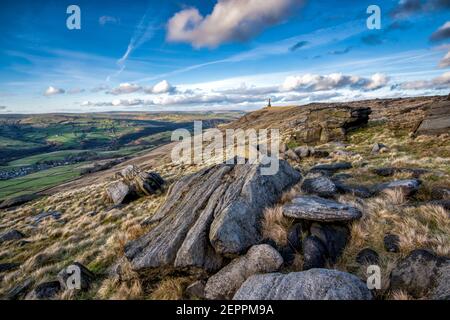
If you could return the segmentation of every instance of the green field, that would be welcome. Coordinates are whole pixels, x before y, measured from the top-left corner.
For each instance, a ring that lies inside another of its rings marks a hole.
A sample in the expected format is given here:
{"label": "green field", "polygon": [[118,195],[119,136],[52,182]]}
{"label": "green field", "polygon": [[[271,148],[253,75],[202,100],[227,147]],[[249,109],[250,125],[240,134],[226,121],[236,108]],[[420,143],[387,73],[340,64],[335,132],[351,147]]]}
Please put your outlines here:
{"label": "green field", "polygon": [[202,120],[204,129],[210,127],[233,120],[241,116],[240,112],[208,113],[185,113],[181,112],[169,113],[116,113],[75,114],[19,115],[0,115],[0,171],[5,172],[15,171],[44,162],[57,161],[64,162],[75,157],[82,159],[80,162],[63,165],[6,180],[0,180],[0,201],[8,198],[40,191],[80,177],[81,167],[91,166],[98,160],[112,160],[118,158],[138,156],[160,145],[170,142],[171,134],[173,130],[180,128],[192,129],[194,120]]}

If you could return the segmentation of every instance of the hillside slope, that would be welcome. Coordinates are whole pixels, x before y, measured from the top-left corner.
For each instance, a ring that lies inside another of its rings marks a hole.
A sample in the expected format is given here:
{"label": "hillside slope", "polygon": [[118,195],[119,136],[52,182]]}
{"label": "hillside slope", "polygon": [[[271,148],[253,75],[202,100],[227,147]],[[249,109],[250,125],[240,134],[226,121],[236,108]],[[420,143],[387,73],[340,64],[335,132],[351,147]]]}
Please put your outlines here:
{"label": "hillside slope", "polygon": [[[450,252],[449,198],[450,194],[450,136],[448,132],[438,135],[418,135],[416,131],[434,104],[447,101],[447,97],[422,97],[413,98],[363,101],[338,104],[315,104],[297,107],[266,108],[250,113],[221,129],[279,128],[284,141],[280,157],[287,161],[286,174],[291,174],[291,167],[297,170],[295,184],[261,179],[255,171],[220,166],[172,164],[169,154],[175,144],[168,144],[104,172],[88,175],[83,178],[44,192],[44,197],[15,208],[0,211],[0,234],[16,231],[14,238],[0,241],[1,286],[0,295],[9,298],[35,298],[39,285],[53,282],[61,270],[76,261],[87,267],[95,275],[88,289],[83,291],[64,290],[57,285],[52,295],[40,298],[65,299],[140,299],[231,298],[239,288],[238,298],[254,296],[247,283],[265,288],[264,278],[255,284],[253,274],[279,271],[295,280],[317,277],[316,285],[331,285],[335,271],[322,271],[318,276],[304,270],[313,268],[341,270],[349,286],[359,278],[365,280],[368,262],[379,264],[382,274],[382,288],[373,292],[378,299],[411,299],[448,297],[448,287],[435,285],[437,274],[448,276],[448,259]],[[131,164],[159,173],[167,182],[164,190],[121,205],[112,205],[105,191],[117,172]],[[158,238],[167,238],[164,229],[184,239],[173,243],[173,248],[185,257],[197,257],[196,244],[217,261],[208,269],[179,267],[189,264],[187,260],[174,262],[171,256],[157,268],[144,258],[160,246]],[[227,204],[235,208],[245,208],[244,217],[255,217],[251,236],[245,234],[246,244],[239,243],[239,251],[226,242],[228,221],[237,231],[236,217]],[[302,212],[317,197],[325,207],[335,202],[345,207],[348,215],[338,221],[333,220],[334,211],[325,217]],[[407,283],[401,273],[415,262],[417,270],[430,275],[421,283]],[[351,110],[371,108],[368,122],[346,127]],[[301,134],[305,126],[314,131],[316,122],[321,128],[313,143],[305,143]],[[368,298],[372,296],[363,288],[361,292],[339,292],[338,297]],[[321,110],[336,117],[311,121],[308,117]],[[255,195],[265,194],[272,182],[275,198],[262,198]],[[215,288],[225,286],[228,290],[226,296],[218,296]],[[187,287],[194,283],[202,289],[194,293]],[[244,177],[250,183],[244,184],[238,177]],[[209,197],[201,193],[215,191]]]}

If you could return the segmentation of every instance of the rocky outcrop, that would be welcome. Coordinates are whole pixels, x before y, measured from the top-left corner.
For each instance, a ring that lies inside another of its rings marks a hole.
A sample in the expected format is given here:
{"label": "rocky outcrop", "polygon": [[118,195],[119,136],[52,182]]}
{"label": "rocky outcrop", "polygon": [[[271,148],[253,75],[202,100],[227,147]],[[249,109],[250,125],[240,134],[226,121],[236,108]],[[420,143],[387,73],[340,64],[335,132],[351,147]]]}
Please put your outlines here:
{"label": "rocky outcrop", "polygon": [[261,175],[262,165],[242,164],[221,164],[210,167],[183,178],[171,186],[165,203],[148,222],[156,225],[150,232],[126,245],[125,253],[134,270],[154,269],[158,272],[169,272],[175,269],[194,271],[216,271],[222,266],[224,257],[232,257],[244,253],[247,249],[261,240],[260,225],[264,208],[273,205],[280,199],[282,192],[300,180],[300,173],[295,170],[286,162],[281,160],[277,174],[271,175]]}
{"label": "rocky outcrop", "polygon": [[250,248],[246,255],[240,257],[234,260],[229,264],[214,275],[209,278],[206,284],[205,290],[206,298],[211,300],[224,299],[231,299],[237,290],[248,277],[256,274],[273,272],[278,270],[283,265],[283,259],[276,249],[266,244],[261,244]]}
{"label": "rocky outcrop", "polygon": [[331,141],[335,141],[344,140],[348,131],[362,126],[367,124],[371,110],[370,108],[353,108],[346,106],[335,106],[333,107],[317,108],[310,110],[306,117],[306,120],[302,129],[296,132],[296,140],[305,143],[325,143]]}
{"label": "rocky outcrop", "polygon": [[434,103],[429,109],[425,118],[418,127],[415,132],[416,135],[435,135],[450,132],[450,101],[446,100],[448,101],[443,101]]}
{"label": "rocky outcrop", "polygon": [[162,189],[165,183],[161,176],[155,172],[144,172],[135,166],[131,165],[126,167],[120,172],[115,175],[118,180],[108,185],[106,189],[106,192],[110,200],[116,205],[130,201],[140,196],[155,194]]}
{"label": "rocky outcrop", "polygon": [[322,198],[315,196],[299,196],[294,198],[291,203],[283,206],[283,213],[286,217],[300,219],[326,222],[349,221],[361,218],[362,214],[357,208],[331,200]]}
{"label": "rocky outcrop", "polygon": [[372,299],[372,294],[368,289],[366,284],[357,277],[351,274],[335,270],[321,269],[313,269],[306,271],[289,273],[287,274],[275,273],[260,275],[255,275],[247,279],[234,296],[233,300],[368,300]]}

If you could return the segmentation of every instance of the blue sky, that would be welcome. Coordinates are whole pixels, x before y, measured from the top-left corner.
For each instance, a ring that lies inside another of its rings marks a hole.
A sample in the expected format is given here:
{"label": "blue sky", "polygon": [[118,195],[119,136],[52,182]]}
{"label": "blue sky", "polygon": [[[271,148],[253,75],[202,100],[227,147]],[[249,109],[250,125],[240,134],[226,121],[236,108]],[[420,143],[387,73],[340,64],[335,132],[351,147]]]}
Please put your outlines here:
{"label": "blue sky", "polygon": [[[293,105],[319,101],[344,101],[375,98],[441,94],[448,94],[450,86],[450,0],[360,1],[247,0],[107,1],[7,1],[0,3],[0,113],[87,112],[115,110],[214,110],[233,109],[250,110],[262,107],[270,96],[275,105]],[[73,3],[81,9],[81,30],[70,30],[66,27],[67,7]],[[369,30],[366,25],[368,5],[377,4],[381,10],[381,30]]]}

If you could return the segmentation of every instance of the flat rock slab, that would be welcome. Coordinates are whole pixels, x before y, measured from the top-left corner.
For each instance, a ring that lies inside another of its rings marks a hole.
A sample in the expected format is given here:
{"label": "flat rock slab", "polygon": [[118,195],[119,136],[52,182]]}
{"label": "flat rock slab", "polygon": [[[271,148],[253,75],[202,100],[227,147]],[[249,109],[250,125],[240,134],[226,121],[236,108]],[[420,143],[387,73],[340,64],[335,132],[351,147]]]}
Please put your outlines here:
{"label": "flat rock slab", "polygon": [[323,171],[336,172],[340,170],[347,170],[352,168],[352,164],[348,162],[336,162],[338,163],[324,164],[319,164],[311,168],[310,171],[314,172],[315,171]]}
{"label": "flat rock slab", "polygon": [[421,181],[417,179],[407,179],[405,180],[397,180],[390,182],[380,184],[375,186],[374,188],[375,192],[383,192],[387,190],[393,190],[395,189],[402,190],[406,196],[408,196],[412,195],[417,192],[421,184]]}
{"label": "flat rock slab", "polygon": [[357,277],[351,274],[335,270],[323,269],[312,269],[307,271],[284,274],[278,273],[255,275],[247,279],[234,296],[233,300],[372,300],[372,294],[368,289],[366,284]]}
{"label": "flat rock slab", "polygon": [[221,164],[210,167],[183,178],[171,186],[166,201],[148,223],[157,223],[153,229],[143,236],[125,246],[125,254],[135,271],[154,269],[158,272],[170,272],[174,270],[202,271],[216,271],[223,265],[223,257],[234,257],[245,252],[249,247],[261,241],[260,226],[264,209],[276,203],[284,191],[299,181],[302,176],[285,161],[280,160],[278,173],[271,175],[261,175],[262,166],[249,164]]}
{"label": "flat rock slab", "polygon": [[328,222],[349,221],[361,218],[362,214],[357,208],[331,200],[322,198],[315,196],[300,196],[293,199],[291,203],[283,206],[283,214],[287,217],[307,220]]}

